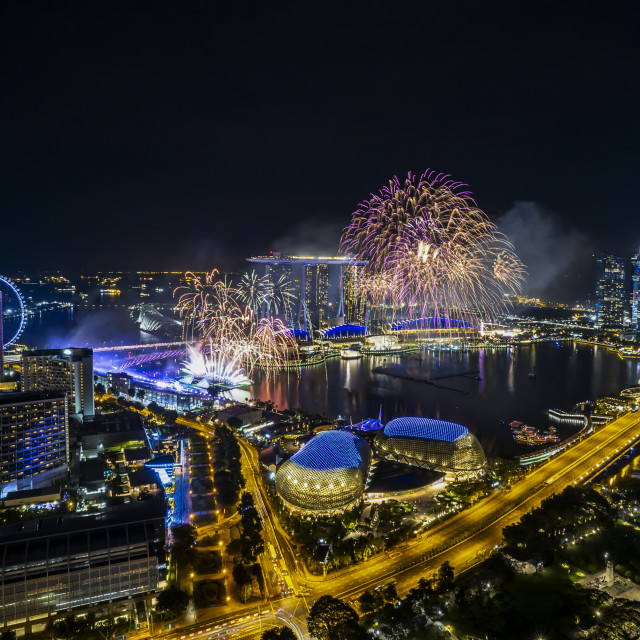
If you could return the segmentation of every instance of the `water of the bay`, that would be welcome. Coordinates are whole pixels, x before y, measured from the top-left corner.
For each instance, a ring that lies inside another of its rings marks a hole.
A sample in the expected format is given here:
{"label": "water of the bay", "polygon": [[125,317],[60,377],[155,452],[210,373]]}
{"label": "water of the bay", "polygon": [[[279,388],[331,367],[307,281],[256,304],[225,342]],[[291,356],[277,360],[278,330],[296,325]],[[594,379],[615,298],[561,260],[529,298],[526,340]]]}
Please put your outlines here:
{"label": "water of the bay", "polygon": [[[545,430],[549,424],[545,411],[551,407],[569,410],[578,402],[593,399],[600,395],[615,395],[625,388],[637,384],[640,374],[640,360],[620,358],[615,352],[599,347],[568,342],[548,342],[507,348],[460,351],[427,351],[395,356],[366,356],[357,360],[343,360],[336,358],[296,371],[281,372],[271,379],[254,371],[254,385],[240,396],[273,400],[279,408],[300,407],[310,411],[357,421],[367,417],[376,417],[382,404],[383,422],[402,416],[421,416],[452,420],[466,426],[477,435],[489,455],[525,453],[530,448],[513,442],[508,423],[516,419]],[[157,340],[148,334],[139,331],[126,309],[114,306],[44,313],[31,318],[21,341],[33,347],[100,346],[141,343]],[[393,371],[395,366],[401,374],[432,381],[432,385],[374,372],[379,367]],[[558,427],[562,438],[576,431],[569,427]]]}
{"label": "water of the bay", "polygon": [[[258,375],[250,392],[253,397],[272,400],[280,407],[298,407],[357,420],[377,416],[381,404],[383,423],[398,416],[421,416],[451,420],[466,426],[477,435],[488,454],[518,454],[530,450],[527,446],[513,442],[508,423],[516,419],[545,430],[549,425],[545,410],[552,407],[568,410],[579,402],[594,399],[599,395],[617,395],[622,389],[636,384],[640,376],[640,360],[623,360],[613,352],[600,347],[565,342],[531,344],[508,348],[471,350],[466,352],[428,351],[400,356],[364,357],[358,360],[332,359],[296,373],[280,373],[273,381]],[[379,367],[393,371],[395,366],[403,375],[433,381],[433,385],[374,372]],[[576,431],[570,427],[558,427],[558,433],[564,438]]]}

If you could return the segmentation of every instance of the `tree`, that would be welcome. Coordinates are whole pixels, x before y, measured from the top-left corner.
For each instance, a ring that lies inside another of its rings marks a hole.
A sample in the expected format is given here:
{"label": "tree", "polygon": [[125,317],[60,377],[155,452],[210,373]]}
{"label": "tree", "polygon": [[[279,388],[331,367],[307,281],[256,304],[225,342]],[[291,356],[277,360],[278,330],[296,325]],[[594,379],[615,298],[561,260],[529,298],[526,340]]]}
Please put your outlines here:
{"label": "tree", "polygon": [[387,602],[394,604],[398,601],[398,596],[396,587],[395,583],[391,582],[383,587],[382,592],[382,597],[386,603]]}
{"label": "tree", "polygon": [[240,538],[236,538],[229,543],[226,548],[226,553],[234,558],[239,558],[243,555],[244,545],[244,541]]}
{"label": "tree", "polygon": [[174,423],[177,417],[178,416],[177,411],[170,409],[165,409],[162,413],[166,423],[170,424]]}
{"label": "tree", "polygon": [[77,640],[85,630],[86,626],[85,621],[79,619],[74,615],[67,615],[64,619],[54,622],[53,627],[54,637],[63,640]]}
{"label": "tree", "polygon": [[155,401],[151,401],[147,406],[147,410],[154,414],[159,415],[162,413],[162,408]]}
{"label": "tree", "polygon": [[491,461],[490,468],[490,475],[502,484],[510,484],[515,479],[522,475],[522,467],[517,459],[513,458],[499,457]]}
{"label": "tree", "polygon": [[252,568],[252,573],[256,578],[262,596],[264,597],[266,588],[265,582],[261,565],[256,562]]}
{"label": "tree", "polygon": [[232,573],[233,578],[235,582],[239,585],[247,583],[251,583],[251,576],[244,565],[240,564],[236,564],[233,568]]}
{"label": "tree", "polygon": [[252,582],[248,582],[238,585],[238,590],[239,596],[241,601],[245,604],[252,595]]}
{"label": "tree", "polygon": [[95,386],[95,390],[97,394],[103,395],[106,393],[106,389],[104,384],[102,383],[97,383]]}
{"label": "tree", "polygon": [[175,587],[169,587],[160,593],[157,599],[157,603],[156,608],[158,612],[167,614],[172,619],[182,616],[188,607],[189,599],[188,594]]}
{"label": "tree", "polygon": [[590,631],[589,637],[594,638],[610,640],[637,640],[640,636],[640,603],[621,599],[613,599],[608,606],[596,616],[597,624]]}
{"label": "tree", "polygon": [[0,640],[16,640],[16,632],[12,630],[5,630],[1,633],[0,637]]}
{"label": "tree", "polygon": [[120,617],[116,619],[110,612],[107,617],[99,622],[92,625],[93,630],[102,638],[105,640],[113,640],[114,637],[124,635],[123,631],[129,628],[130,624],[130,621],[128,617]]}
{"label": "tree", "polygon": [[135,398],[136,392],[135,388],[131,387],[130,387],[127,392],[131,399]]}
{"label": "tree", "polygon": [[228,426],[232,429],[238,429],[242,426],[242,422],[240,418],[233,416],[229,418],[227,422]]}
{"label": "tree", "polygon": [[143,400],[145,396],[145,392],[144,388],[139,388],[136,393],[137,397],[141,400]]}
{"label": "tree", "polygon": [[451,590],[454,585],[454,571],[449,561],[444,561],[438,570],[437,577],[437,592],[444,593]]}
{"label": "tree", "polygon": [[194,547],[197,535],[196,528],[189,524],[182,524],[172,527],[173,543],[171,549],[172,558],[176,563],[179,569],[183,570],[195,560],[195,549]]}
{"label": "tree", "polygon": [[359,636],[358,624],[359,616],[349,605],[338,599],[327,595],[319,598],[311,607],[307,621],[309,633],[319,640],[341,640]]}
{"label": "tree", "polygon": [[282,626],[268,629],[262,633],[261,640],[297,640],[297,636],[290,628]]}
{"label": "tree", "polygon": [[365,590],[359,597],[357,600],[358,605],[361,611],[366,614],[374,612],[377,608],[377,604],[376,599],[373,594],[370,590]]}

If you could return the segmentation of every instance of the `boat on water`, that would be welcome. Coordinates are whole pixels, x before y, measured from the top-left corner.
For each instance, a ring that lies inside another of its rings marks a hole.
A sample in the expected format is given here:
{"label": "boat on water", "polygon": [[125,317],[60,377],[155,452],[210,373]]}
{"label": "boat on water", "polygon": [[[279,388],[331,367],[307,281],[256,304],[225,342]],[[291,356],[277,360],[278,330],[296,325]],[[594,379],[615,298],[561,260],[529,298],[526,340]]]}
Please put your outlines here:
{"label": "boat on water", "polygon": [[511,429],[514,441],[533,446],[543,444],[551,444],[561,441],[556,432],[555,427],[550,426],[548,430],[541,431],[522,422],[518,421],[512,421],[509,425]]}
{"label": "boat on water", "polygon": [[344,349],[340,351],[340,357],[343,359],[357,359],[362,357],[362,355],[360,351],[351,349]]}

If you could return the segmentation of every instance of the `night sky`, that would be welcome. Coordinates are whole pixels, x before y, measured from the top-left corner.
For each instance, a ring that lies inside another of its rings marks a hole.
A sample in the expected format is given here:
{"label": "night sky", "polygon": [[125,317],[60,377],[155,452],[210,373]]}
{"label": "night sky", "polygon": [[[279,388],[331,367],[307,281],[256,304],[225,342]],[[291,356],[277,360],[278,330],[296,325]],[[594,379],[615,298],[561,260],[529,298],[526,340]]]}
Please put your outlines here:
{"label": "night sky", "polygon": [[357,203],[394,175],[433,167],[471,185],[481,207],[498,221],[520,201],[508,228],[513,229],[532,211],[547,222],[552,233],[576,241],[578,253],[599,249],[629,254],[639,243],[637,182],[640,169],[638,120],[639,16],[638,3],[496,2],[337,2],[205,2],[3,2],[0,200],[3,224],[0,273],[22,268],[98,269],[235,267],[247,255],[276,249],[329,251]]}

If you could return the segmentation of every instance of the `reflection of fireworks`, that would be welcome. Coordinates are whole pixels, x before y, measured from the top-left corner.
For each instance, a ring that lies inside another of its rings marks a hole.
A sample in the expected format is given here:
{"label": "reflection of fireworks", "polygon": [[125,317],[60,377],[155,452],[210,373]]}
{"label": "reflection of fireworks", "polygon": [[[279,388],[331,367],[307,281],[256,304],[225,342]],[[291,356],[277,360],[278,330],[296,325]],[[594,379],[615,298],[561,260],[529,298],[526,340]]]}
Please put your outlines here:
{"label": "reflection of fireworks", "polygon": [[208,347],[206,352],[191,349],[188,373],[216,381],[234,384],[241,378],[246,381],[245,373],[250,376],[255,367],[266,370],[268,374],[283,366],[290,356],[296,357],[298,345],[279,319],[263,319],[257,322],[255,312],[249,307],[242,304],[242,294],[218,276],[218,271],[212,271],[203,281],[190,274],[192,283],[191,287],[181,287],[174,292],[182,291],[177,304],[185,327],[197,327],[202,341]]}
{"label": "reflection of fireworks", "polygon": [[418,178],[410,173],[403,182],[396,177],[376,195],[359,205],[342,237],[341,249],[356,259],[369,261],[363,272],[364,291],[376,302],[390,302],[396,307],[406,304],[419,314],[445,319],[455,317],[490,316],[504,304],[505,294],[518,292],[524,276],[524,268],[509,242],[476,204],[464,185],[434,172],[427,172]]}

